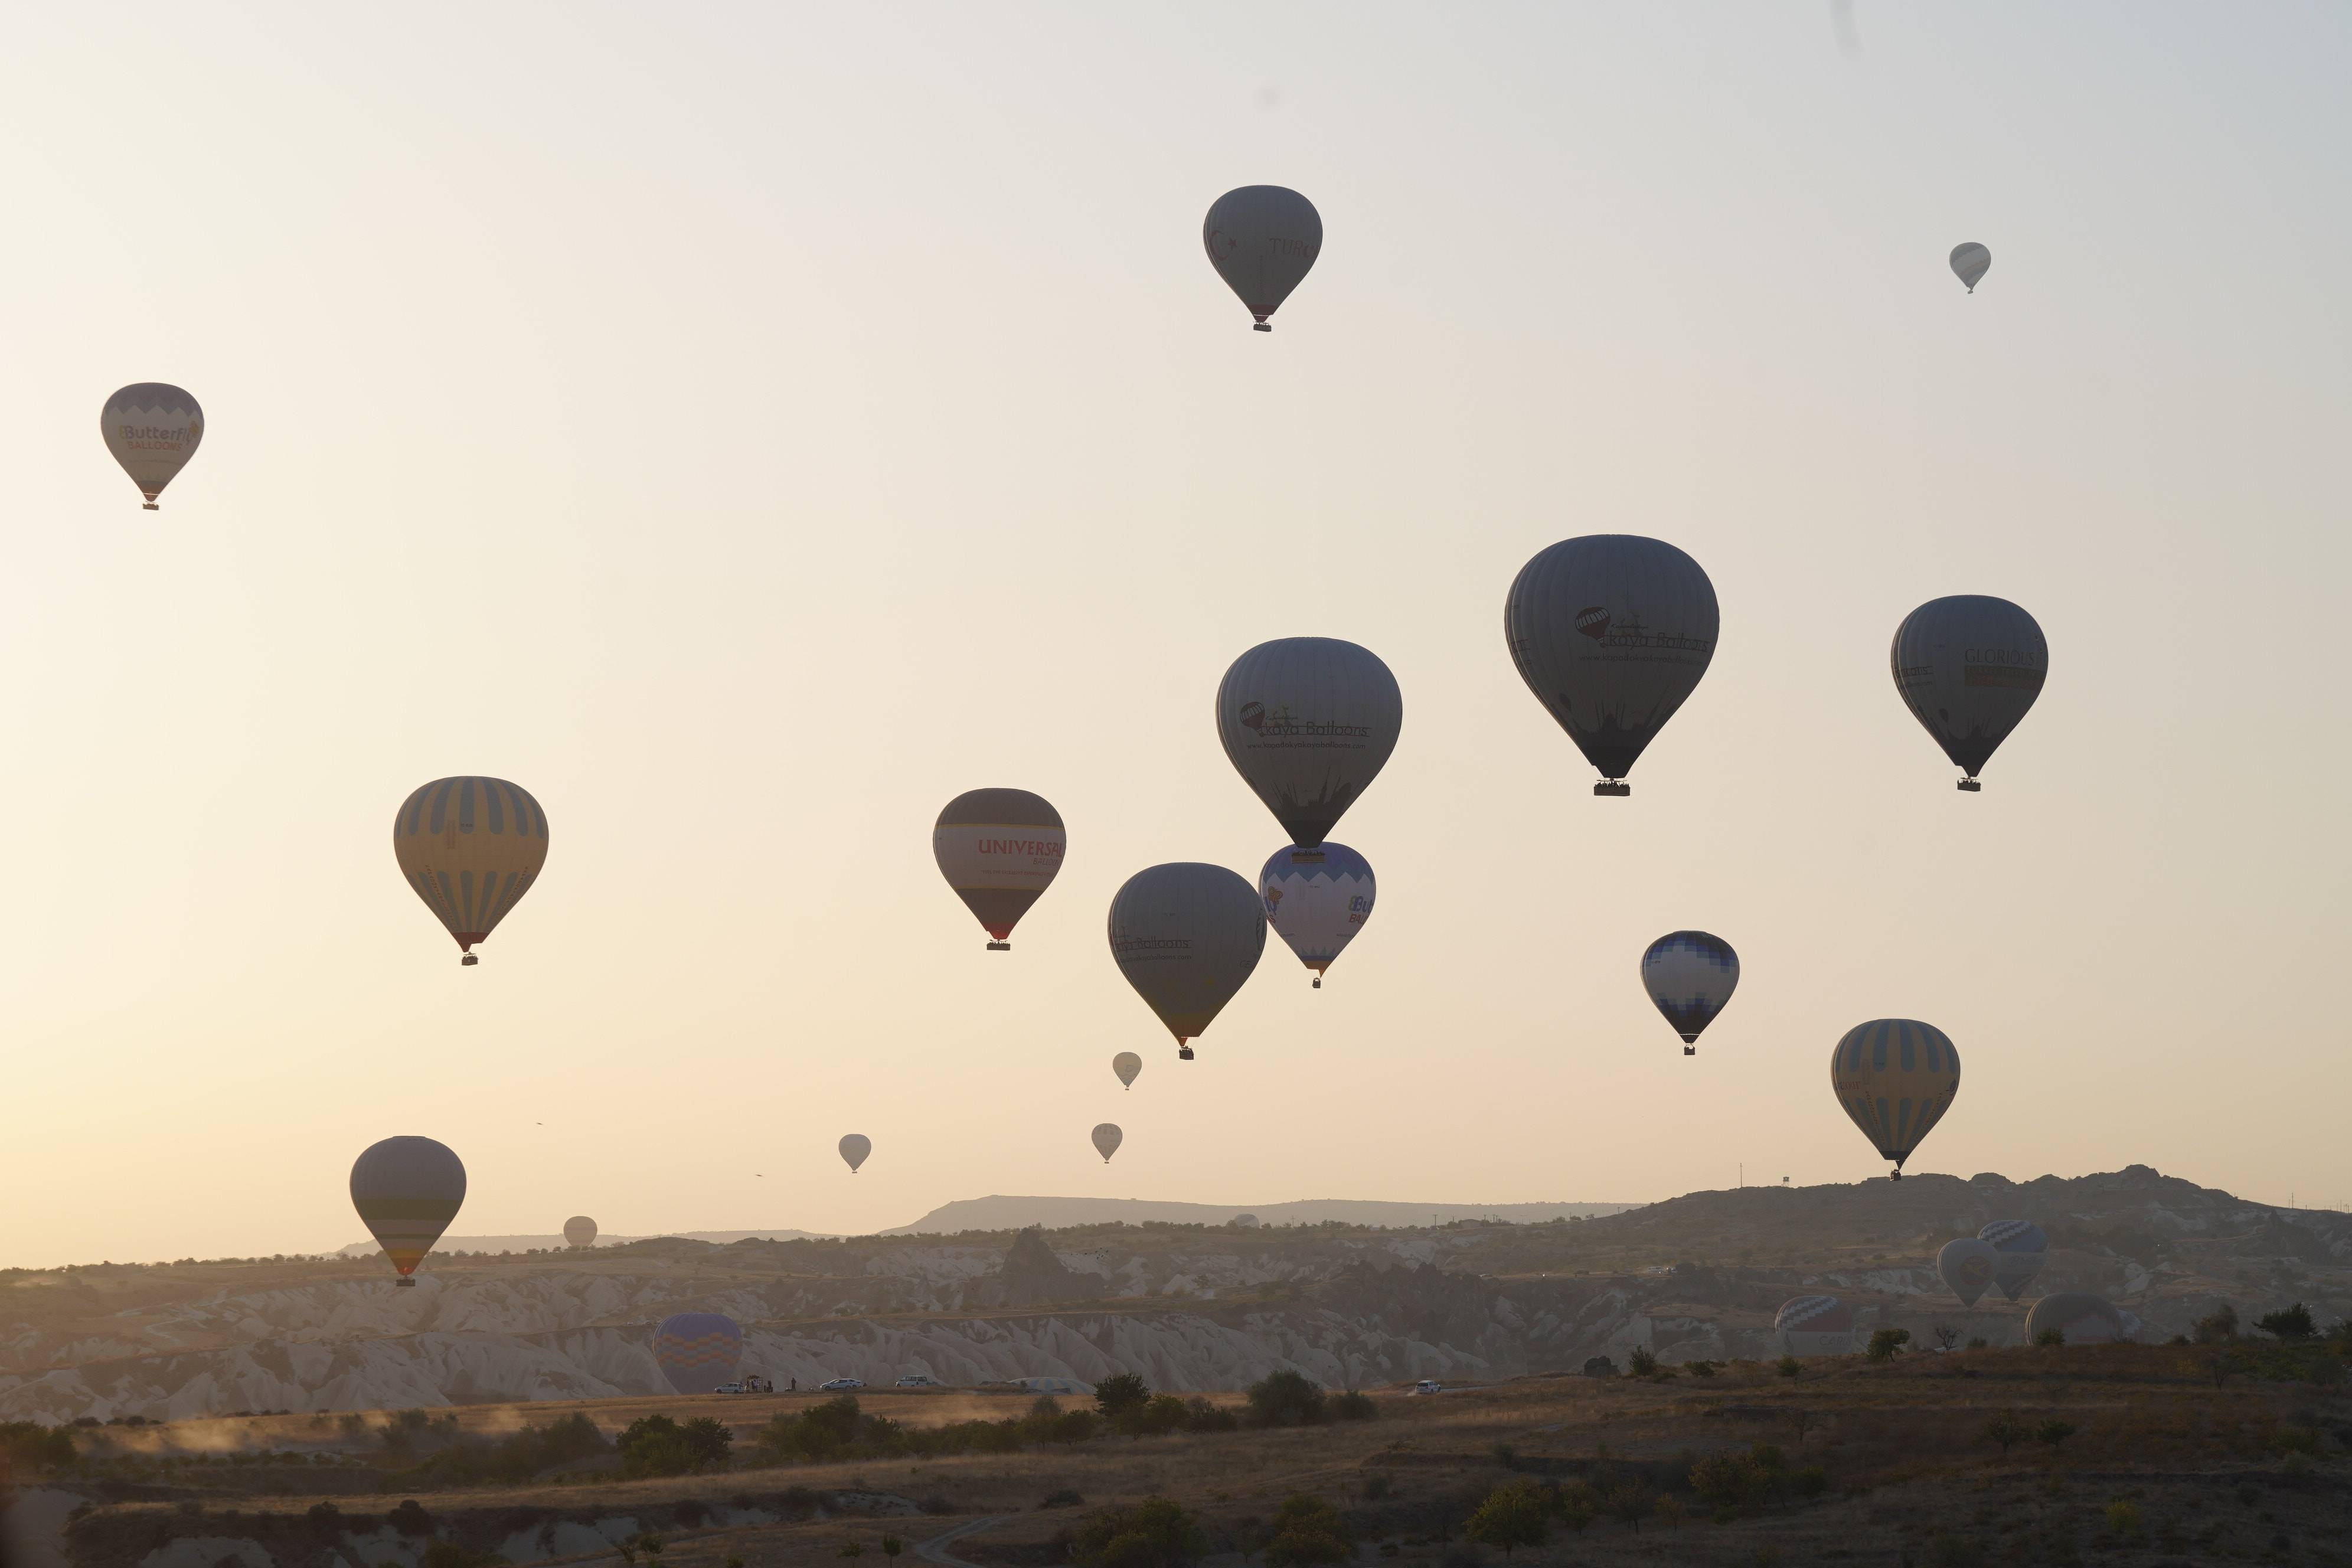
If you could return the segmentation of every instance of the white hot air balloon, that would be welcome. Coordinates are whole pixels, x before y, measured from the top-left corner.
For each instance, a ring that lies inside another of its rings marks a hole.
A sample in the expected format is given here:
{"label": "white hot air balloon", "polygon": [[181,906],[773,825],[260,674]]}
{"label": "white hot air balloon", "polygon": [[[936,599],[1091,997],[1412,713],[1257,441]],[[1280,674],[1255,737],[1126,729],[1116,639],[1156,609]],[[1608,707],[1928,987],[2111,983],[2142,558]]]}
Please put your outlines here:
{"label": "white hot air balloon", "polygon": [[1320,216],[1306,196],[1282,186],[1255,185],[1237,188],[1218,198],[1203,220],[1203,244],[1213,268],[1254,316],[1255,331],[1271,332],[1269,318],[1302,280],[1319,255],[1323,236]]}
{"label": "white hot air balloon", "polygon": [[1116,1124],[1107,1122],[1096,1125],[1091,1135],[1093,1143],[1107,1165],[1123,1141],[1122,1130]]}
{"label": "white hot air balloon", "polygon": [[855,1175],[870,1154],[872,1146],[870,1140],[866,1135],[852,1133],[840,1138],[837,1150]]}
{"label": "white hot air balloon", "polygon": [[1951,268],[1967,288],[1967,291],[1972,295],[1977,285],[1989,271],[1991,257],[1989,247],[1978,242],[1965,242],[1952,249],[1949,259]]}
{"label": "white hot air balloon", "polygon": [[1131,1051],[1123,1051],[1115,1055],[1112,1063],[1113,1071],[1126,1089],[1130,1087],[1142,1069],[1143,1062],[1139,1055]]}

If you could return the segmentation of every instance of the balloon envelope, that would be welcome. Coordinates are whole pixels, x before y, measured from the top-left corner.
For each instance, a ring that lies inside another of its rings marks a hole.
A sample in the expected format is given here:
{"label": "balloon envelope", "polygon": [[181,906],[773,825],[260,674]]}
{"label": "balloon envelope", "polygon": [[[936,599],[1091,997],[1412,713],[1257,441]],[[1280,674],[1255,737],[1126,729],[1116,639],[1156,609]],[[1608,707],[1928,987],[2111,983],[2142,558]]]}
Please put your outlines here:
{"label": "balloon envelope", "polygon": [[1843,1354],[1853,1352],[1855,1318],[1853,1310],[1835,1297],[1815,1295],[1790,1299],[1777,1312],[1773,1326],[1786,1352],[1796,1355]]}
{"label": "balloon envelope", "polygon": [[1114,1072],[1124,1087],[1129,1088],[1142,1069],[1143,1064],[1140,1056],[1131,1051],[1123,1051],[1115,1055],[1112,1063]]}
{"label": "balloon envelope", "polygon": [[2009,1300],[2015,1302],[2044,1266],[2048,1244],[2046,1235],[2037,1224],[2022,1219],[1992,1221],[1979,1231],[1979,1238],[1993,1246],[1998,1256],[1994,1282]]}
{"label": "balloon envelope", "polygon": [[1320,976],[1368,921],[1377,891],[1372,869],[1360,855],[1343,845],[1327,840],[1318,851],[1303,851],[1291,846],[1276,851],[1262,867],[1259,886],[1267,922],[1307,968]]}
{"label": "balloon envelope", "polygon": [[1094,1145],[1107,1164],[1123,1141],[1123,1132],[1118,1125],[1107,1122],[1095,1126],[1091,1137]]}
{"label": "balloon envelope", "polygon": [[1971,780],[2033,705],[2045,681],[2048,664],[2047,644],[2034,617],[2010,601],[1984,595],[1955,595],[1931,601],[1909,614],[1895,631],[1890,652],[1892,673],[1904,702],[1956,765]]}
{"label": "balloon envelope", "polygon": [[1972,1306],[1994,1282],[1998,1254],[1989,1243],[1976,1237],[1950,1240],[1940,1248],[1935,1264],[1939,1277],[1965,1306]]}
{"label": "balloon envelope", "polygon": [[870,1154],[872,1146],[869,1139],[863,1134],[851,1133],[841,1138],[837,1146],[839,1152],[855,1175]]}
{"label": "balloon envelope", "polygon": [[461,1161],[448,1147],[430,1138],[404,1134],[383,1140],[363,1151],[352,1168],[349,1191],[359,1215],[392,1262],[405,1282],[457,1215],[467,1192],[467,1176]]}
{"label": "balloon envelope", "polygon": [[506,780],[460,775],[434,781],[414,791],[396,813],[394,839],[396,860],[410,886],[452,934],[469,965],[476,962],[471,946],[483,941],[533,885],[545,862],[550,837],[545,815],[530,794]]}
{"label": "balloon envelope", "polygon": [[204,416],[195,399],[183,389],[165,384],[136,384],[122,387],[108,398],[101,410],[101,432],[109,450],[142,493],[145,510],[156,510],[159,494],[194,455],[204,435]]}
{"label": "balloon envelope", "polygon": [[652,1347],[657,1363],[673,1388],[681,1394],[707,1394],[731,1379],[740,1359],[743,1336],[740,1326],[728,1316],[705,1312],[684,1312],[666,1318],[655,1331]]}
{"label": "balloon envelope", "polygon": [[2086,1293],[2064,1292],[2040,1299],[2029,1309],[2024,1324],[2025,1342],[2031,1345],[2045,1332],[2055,1330],[2063,1334],[2065,1344],[2118,1342],[2130,1337],[2122,1312],[2105,1299]]}
{"label": "balloon envelope", "polygon": [[1877,1019],[1849,1029],[1832,1050],[1832,1089],[1851,1119],[1897,1169],[1948,1109],[1957,1092],[1960,1068],[1954,1045],[1941,1030],[1913,1019]]}
{"label": "balloon envelope", "polygon": [[997,944],[1006,943],[1016,923],[1054,879],[1062,864],[1066,847],[1065,827],[1055,809],[1039,795],[1013,788],[984,788],[960,795],[941,811],[934,827],[934,857],[942,875]]}
{"label": "balloon envelope", "polygon": [[1976,286],[1989,271],[1991,257],[1988,247],[1978,242],[1963,242],[1950,252],[1949,262],[1952,270],[1967,287],[1968,292],[1972,294]]}
{"label": "balloon envelope", "polygon": [[1204,247],[1214,268],[1255,317],[1256,331],[1271,331],[1268,319],[1309,271],[1318,256],[1324,236],[1318,212],[1305,196],[1284,186],[1256,185],[1234,189],[1216,200],[1207,213],[1203,226]]}
{"label": "balloon envelope", "polygon": [[1219,735],[1229,760],[1298,847],[1316,847],[1381,769],[1397,742],[1402,719],[1401,693],[1392,674],[1378,657],[1354,643],[1323,637],[1293,637],[1260,644],[1235,659],[1220,684],[1214,707]]}
{"label": "balloon envelope", "polygon": [[1710,581],[1694,560],[1671,544],[1640,535],[1582,536],[1556,543],[1534,556],[1517,574],[1506,603],[1506,636],[1515,665],[1532,691],[1613,789],[1694,689],[1711,661],[1718,633],[1719,610]]}
{"label": "balloon envelope", "polygon": [[1642,979],[1654,1005],[1688,1047],[1694,1044],[1731,997],[1739,979],[1738,954],[1721,939],[1703,931],[1679,931],[1660,938],[1646,950],[1642,960]]}
{"label": "balloon envelope", "polygon": [[1257,894],[1248,882],[1225,868],[1201,863],[1171,863],[1149,868],[1130,877],[1115,896],[1108,913],[1108,936],[1113,957],[1129,983],[1181,1044],[1202,1034],[1248,978],[1263,952],[1265,925]]}
{"label": "balloon envelope", "polygon": [[595,1221],[590,1216],[577,1215],[567,1219],[562,1227],[567,1245],[575,1248],[592,1247],[599,1230]]}

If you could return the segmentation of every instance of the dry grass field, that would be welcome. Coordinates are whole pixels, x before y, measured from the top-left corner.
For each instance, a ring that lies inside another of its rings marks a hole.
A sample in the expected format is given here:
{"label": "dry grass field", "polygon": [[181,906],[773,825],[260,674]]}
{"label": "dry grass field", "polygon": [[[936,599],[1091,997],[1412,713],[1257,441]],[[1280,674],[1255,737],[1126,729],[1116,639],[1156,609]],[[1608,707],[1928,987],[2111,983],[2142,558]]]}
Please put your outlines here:
{"label": "dry grass field", "polygon": [[[459,1430],[489,1437],[581,1410],[611,1434],[644,1414],[719,1415],[739,1435],[734,1468],[658,1479],[625,1479],[605,1459],[522,1485],[434,1489],[400,1475],[402,1460],[344,1419],[290,1415],[100,1430],[117,1451],[143,1458],[90,1462],[45,1481],[94,1500],[68,1533],[73,1560],[90,1568],[218,1568],[232,1554],[247,1568],[317,1568],[415,1558],[377,1523],[404,1498],[422,1506],[436,1537],[479,1552],[533,1540],[556,1545],[559,1522],[659,1538],[662,1568],[843,1567],[850,1545],[887,1565],[886,1536],[906,1551],[977,1523],[940,1551],[974,1564],[1040,1565],[1065,1561],[1067,1532],[1095,1509],[1165,1494],[1199,1513],[1215,1553],[1239,1563],[1286,1497],[1310,1492],[1337,1504],[1358,1536],[1360,1561],[1464,1564],[1486,1551],[1464,1540],[1464,1521],[1494,1488],[1517,1481],[1602,1498],[1600,1514],[1514,1553],[1512,1562],[1711,1564],[2352,1562],[2352,1401],[2336,1389],[2235,1377],[2217,1387],[2208,1349],[2126,1345],[1917,1354],[1878,1367],[1853,1357],[1810,1362],[1794,1380],[1760,1363],[1657,1380],[1541,1375],[1423,1398],[1383,1390],[1374,1420],[1309,1427],[1093,1439],[943,1458],[762,1465],[746,1440],[772,1414],[808,1407],[819,1395],[474,1407],[453,1412]],[[1020,1414],[1026,1402],[998,1395],[885,1392],[865,1395],[863,1408],[912,1427]],[[1693,1489],[1692,1465],[1712,1455],[1752,1455],[1761,1443],[1780,1451],[1775,1481],[1734,1502]],[[2000,1411],[2073,1428],[2056,1446],[2027,1436],[2005,1456],[1981,1434]],[[307,1519],[322,1500],[382,1539],[335,1541]],[[620,1554],[575,1531],[555,1560],[621,1562]],[[1083,1503],[1040,1506],[1074,1491]]]}

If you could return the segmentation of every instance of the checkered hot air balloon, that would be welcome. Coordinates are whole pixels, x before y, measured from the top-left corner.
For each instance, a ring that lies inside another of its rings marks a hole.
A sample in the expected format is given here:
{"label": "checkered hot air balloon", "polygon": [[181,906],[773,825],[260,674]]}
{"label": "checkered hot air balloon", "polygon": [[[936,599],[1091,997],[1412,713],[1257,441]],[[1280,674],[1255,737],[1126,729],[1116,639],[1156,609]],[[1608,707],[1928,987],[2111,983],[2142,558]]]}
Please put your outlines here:
{"label": "checkered hot air balloon", "polygon": [[1267,922],[1315,976],[1314,988],[1320,988],[1325,972],[1369,920],[1377,891],[1372,868],[1360,855],[1345,846],[1328,840],[1313,852],[1291,845],[1276,851],[1262,868],[1259,884]]}
{"label": "checkered hot air balloon", "polygon": [[1657,940],[1644,952],[1641,964],[1642,979],[1654,1005],[1685,1041],[1685,1055],[1695,1055],[1696,1041],[1731,997],[1740,977],[1738,956],[1727,942],[1703,931],[1677,931]]}
{"label": "checkered hot air balloon", "polygon": [[1902,1163],[1950,1108],[1959,1079],[1959,1065],[1953,1043],[1941,1030],[1913,1019],[1877,1019],[1850,1029],[1832,1049],[1832,1087],[1842,1107],[1884,1157],[1895,1163],[1894,1179],[1900,1180]]}
{"label": "checkered hot air balloon", "polygon": [[1833,1296],[1813,1295],[1790,1299],[1777,1312],[1773,1326],[1786,1353],[1801,1356],[1852,1353],[1856,1317],[1853,1309]]}
{"label": "checkered hot air balloon", "polygon": [[1997,1220],[1981,1228],[1978,1238],[1992,1246],[1998,1257],[1993,1281],[2010,1301],[2016,1301],[2040,1272],[2045,1261],[2048,1244],[2047,1236],[2040,1226],[2024,1219]]}
{"label": "checkered hot air balloon", "polygon": [[707,1394],[730,1380],[740,1360],[743,1336],[740,1325],[725,1315],[705,1312],[684,1312],[665,1319],[654,1332],[652,1347],[656,1363],[672,1387],[681,1394]]}

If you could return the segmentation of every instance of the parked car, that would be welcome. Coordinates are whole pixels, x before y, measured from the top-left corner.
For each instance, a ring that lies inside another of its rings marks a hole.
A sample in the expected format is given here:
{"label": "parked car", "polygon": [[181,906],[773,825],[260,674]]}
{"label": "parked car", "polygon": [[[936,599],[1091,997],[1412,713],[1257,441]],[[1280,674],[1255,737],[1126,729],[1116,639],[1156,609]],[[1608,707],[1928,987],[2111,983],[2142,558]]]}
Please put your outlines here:
{"label": "parked car", "polygon": [[1418,1381],[1411,1392],[1412,1395],[1432,1395],[1443,1393],[1443,1384],[1436,1380],[1426,1379]]}
{"label": "parked car", "polygon": [[943,1387],[943,1384],[927,1374],[918,1373],[902,1375],[896,1380],[896,1386],[903,1388],[922,1388]]}
{"label": "parked car", "polygon": [[866,1385],[861,1379],[851,1377],[844,1377],[828,1381],[819,1385],[819,1392],[840,1392],[864,1389]]}
{"label": "parked car", "polygon": [[740,1382],[731,1382],[719,1385],[710,1391],[715,1394],[739,1394],[746,1392]]}

